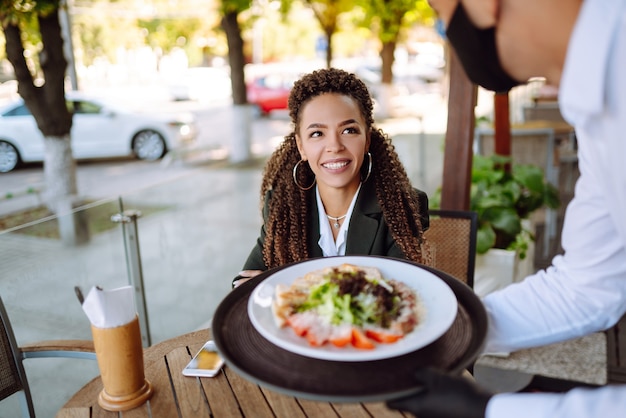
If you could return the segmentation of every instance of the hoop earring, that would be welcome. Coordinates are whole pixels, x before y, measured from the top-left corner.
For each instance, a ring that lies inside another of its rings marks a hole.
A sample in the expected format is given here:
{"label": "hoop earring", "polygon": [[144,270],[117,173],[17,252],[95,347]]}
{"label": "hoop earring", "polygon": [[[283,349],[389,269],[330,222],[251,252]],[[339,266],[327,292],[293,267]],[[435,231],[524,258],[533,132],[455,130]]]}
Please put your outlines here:
{"label": "hoop earring", "polygon": [[367,156],[369,157],[368,170],[367,174],[364,180],[362,180],[362,183],[365,183],[369,178],[371,173],[372,167],[372,157],[370,152],[367,152]]}
{"label": "hoop earring", "polygon": [[316,179],[315,178],[313,182],[310,186],[306,187],[301,186],[298,182],[297,177],[297,171],[299,166],[304,160],[300,159],[296,164],[293,169],[293,179],[295,183],[302,191],[306,191],[312,188],[316,183]]}

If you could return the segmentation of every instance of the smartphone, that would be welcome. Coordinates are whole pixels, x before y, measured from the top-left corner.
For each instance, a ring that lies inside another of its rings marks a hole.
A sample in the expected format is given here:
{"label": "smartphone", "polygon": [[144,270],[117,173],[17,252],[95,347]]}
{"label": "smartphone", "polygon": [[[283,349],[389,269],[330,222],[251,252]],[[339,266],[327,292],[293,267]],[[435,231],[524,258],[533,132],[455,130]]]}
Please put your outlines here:
{"label": "smartphone", "polygon": [[217,352],[214,342],[210,340],[204,344],[204,345],[182,371],[183,375],[188,376],[213,377],[219,372],[223,364],[223,360]]}

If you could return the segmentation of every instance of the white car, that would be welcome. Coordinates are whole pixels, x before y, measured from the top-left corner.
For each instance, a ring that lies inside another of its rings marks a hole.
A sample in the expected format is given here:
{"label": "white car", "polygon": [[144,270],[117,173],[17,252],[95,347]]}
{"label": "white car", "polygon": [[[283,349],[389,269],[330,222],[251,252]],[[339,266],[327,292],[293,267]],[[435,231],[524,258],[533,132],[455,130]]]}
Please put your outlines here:
{"label": "white car", "polygon": [[[132,156],[145,160],[156,160],[162,157],[169,151],[188,145],[195,140],[197,133],[195,118],[191,113],[172,115],[149,114],[131,110],[102,99],[93,98],[80,94],[67,94],[67,107],[74,113],[71,134],[72,152],[75,160]],[[44,138],[33,117],[21,97],[0,109],[0,172],[9,172],[22,162],[40,162],[44,160]]]}

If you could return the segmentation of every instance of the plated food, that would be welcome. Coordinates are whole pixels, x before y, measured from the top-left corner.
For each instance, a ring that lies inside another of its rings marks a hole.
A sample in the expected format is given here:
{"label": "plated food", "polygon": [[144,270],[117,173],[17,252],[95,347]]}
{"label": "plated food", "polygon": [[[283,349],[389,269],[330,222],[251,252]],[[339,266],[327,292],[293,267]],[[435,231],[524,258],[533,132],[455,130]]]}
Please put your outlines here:
{"label": "plated food", "polygon": [[[322,360],[356,362],[380,360],[407,354],[424,347],[443,335],[451,326],[457,315],[457,302],[455,294],[445,281],[421,266],[405,260],[375,256],[340,256],[313,259],[295,263],[278,269],[266,276],[253,289],[249,295],[247,305],[247,311],[251,324],[258,333],[271,343],[283,349],[299,355]],[[316,271],[339,266],[345,264],[351,264],[363,269],[376,269],[386,281],[393,279],[416,294],[417,321],[412,331],[405,333],[403,337],[392,343],[376,343],[375,349],[357,349],[351,342],[341,348],[329,342],[317,346],[311,345],[307,339],[297,335],[290,326],[280,326],[273,307],[277,288],[290,288],[297,279]]]}
{"label": "plated food", "polygon": [[379,344],[393,344],[412,331],[419,322],[421,305],[418,296],[414,290],[402,282],[384,277],[378,268],[346,263],[315,270],[295,279],[290,285],[277,284],[272,304],[272,313],[276,324],[279,328],[288,327],[298,336],[306,339],[311,346],[320,347],[328,343],[340,348],[350,346],[360,349],[374,349]]}

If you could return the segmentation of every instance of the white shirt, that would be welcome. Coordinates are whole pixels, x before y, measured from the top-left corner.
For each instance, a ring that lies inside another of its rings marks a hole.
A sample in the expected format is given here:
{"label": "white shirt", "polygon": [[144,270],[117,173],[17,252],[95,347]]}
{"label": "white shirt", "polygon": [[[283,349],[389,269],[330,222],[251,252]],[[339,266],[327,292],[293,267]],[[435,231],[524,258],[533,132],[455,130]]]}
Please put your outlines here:
{"label": "white shirt", "polygon": [[338,233],[336,241],[334,239],[330,224],[317,187],[316,188],[316,197],[319,216],[320,233],[320,237],[318,244],[322,250],[324,257],[335,256],[341,256],[345,255],[347,238],[349,223],[357,197],[361,187],[360,184],[354,196]]}
{"label": "white shirt", "polygon": [[[556,256],[549,268],[483,298],[490,321],[485,352],[505,352],[562,341],[606,329],[615,324],[626,310],[626,0],[585,0],[569,44],[559,95],[561,114],[575,127],[579,147],[578,156],[581,175],[576,185],[574,198],[567,208],[562,235],[563,256]],[[626,416],[626,384],[592,390],[574,390],[565,395],[551,394],[496,394],[488,404],[486,418],[549,417],[607,417]]]}

